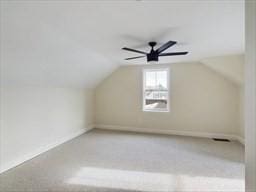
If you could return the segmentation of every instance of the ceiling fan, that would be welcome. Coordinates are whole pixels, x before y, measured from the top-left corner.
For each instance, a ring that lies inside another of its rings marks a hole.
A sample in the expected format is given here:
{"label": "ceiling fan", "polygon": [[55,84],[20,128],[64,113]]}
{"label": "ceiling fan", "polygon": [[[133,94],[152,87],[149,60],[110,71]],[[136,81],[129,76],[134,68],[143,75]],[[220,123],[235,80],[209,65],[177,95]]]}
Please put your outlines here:
{"label": "ceiling fan", "polygon": [[162,46],[155,50],[154,47],[155,47],[157,43],[155,42],[149,42],[148,44],[151,48],[151,49],[150,53],[125,47],[121,48],[124,50],[139,53],[144,55],[142,56],[140,56],[127,58],[124,60],[130,60],[140,58],[147,57],[147,61],[150,62],[154,61],[152,62],[158,61],[159,57],[162,56],[170,56],[185,55],[189,53],[187,52],[173,52],[165,53],[164,51],[177,43],[176,41],[168,41],[168,42],[162,45]]}

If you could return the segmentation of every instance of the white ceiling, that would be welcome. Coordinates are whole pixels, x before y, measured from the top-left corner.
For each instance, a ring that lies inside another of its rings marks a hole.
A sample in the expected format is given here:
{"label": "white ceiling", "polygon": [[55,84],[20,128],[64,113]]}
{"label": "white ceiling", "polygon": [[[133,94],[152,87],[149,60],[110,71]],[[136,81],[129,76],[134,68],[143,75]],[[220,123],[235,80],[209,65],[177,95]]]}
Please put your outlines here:
{"label": "white ceiling", "polygon": [[122,59],[132,56],[139,56],[139,54],[126,52],[120,49],[124,46],[148,51],[147,42],[153,40],[162,44],[169,40],[174,40],[180,42],[177,46],[172,47],[168,51],[189,51],[188,55],[184,56],[166,57],[160,60],[160,63],[167,63],[196,60],[208,57],[231,54],[244,53],[244,2],[239,0],[214,0],[152,1],[137,1],[133,0],[127,1],[67,1],[26,1],[1,1],[1,25],[2,31],[1,35],[3,64],[2,72],[5,84],[14,84],[43,85],[64,86],[93,87],[120,65],[133,64],[145,64],[145,58],[128,62]]}

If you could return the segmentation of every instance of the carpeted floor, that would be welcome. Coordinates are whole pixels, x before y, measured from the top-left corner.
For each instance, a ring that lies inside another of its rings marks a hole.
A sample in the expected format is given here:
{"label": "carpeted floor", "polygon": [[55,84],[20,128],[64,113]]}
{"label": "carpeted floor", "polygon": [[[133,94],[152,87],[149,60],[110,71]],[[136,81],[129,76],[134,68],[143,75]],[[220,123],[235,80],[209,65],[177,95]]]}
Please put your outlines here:
{"label": "carpeted floor", "polygon": [[210,139],[206,139],[176,136],[170,136],[151,134],[139,134],[127,132],[109,131],[95,129],[68,142],[0,175],[1,186],[0,190],[4,192],[13,191],[31,191],[35,192],[48,191],[88,191],[93,192],[120,191],[152,191],[156,192],[161,191],[198,191],[202,192],[207,191],[222,191],[237,192],[244,191],[244,149],[242,145],[236,142],[217,142]]}

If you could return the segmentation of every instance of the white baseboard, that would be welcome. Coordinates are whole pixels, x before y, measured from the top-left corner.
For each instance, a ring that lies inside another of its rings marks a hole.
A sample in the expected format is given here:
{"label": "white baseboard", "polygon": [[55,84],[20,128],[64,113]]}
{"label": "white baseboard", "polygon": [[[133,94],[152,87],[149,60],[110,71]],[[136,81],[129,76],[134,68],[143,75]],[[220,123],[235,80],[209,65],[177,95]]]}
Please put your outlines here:
{"label": "white baseboard", "polygon": [[244,140],[243,138],[236,135],[228,134],[211,133],[207,132],[182,131],[176,130],[158,129],[143,128],[135,127],[131,127],[115,125],[109,125],[97,124],[93,127],[97,128],[111,130],[128,131],[144,133],[148,133],[163,134],[171,135],[188,136],[206,138],[217,138],[233,140],[239,141],[240,143],[244,144]]}
{"label": "white baseboard", "polygon": [[3,165],[1,165],[0,169],[0,173],[2,173],[23,163],[43,153],[60,145],[68,141],[85,133],[94,128],[94,125],[90,125],[88,128],[82,129],[75,132],[62,138],[59,140],[49,144],[43,146],[34,151],[24,155],[15,160],[11,162],[9,162]]}

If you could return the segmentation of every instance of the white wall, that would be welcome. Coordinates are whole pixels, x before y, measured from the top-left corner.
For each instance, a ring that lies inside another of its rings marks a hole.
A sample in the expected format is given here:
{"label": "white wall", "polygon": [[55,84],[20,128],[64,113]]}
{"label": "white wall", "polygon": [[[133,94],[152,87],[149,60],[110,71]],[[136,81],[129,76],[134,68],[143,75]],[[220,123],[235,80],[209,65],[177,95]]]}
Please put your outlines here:
{"label": "white wall", "polygon": [[245,77],[246,75],[245,82],[245,150],[246,172],[246,192],[256,192],[256,53],[256,1],[246,0],[246,53],[245,60],[246,58],[245,73]]}
{"label": "white wall", "polygon": [[240,86],[240,109],[239,107],[240,115],[240,119],[239,134],[238,134],[240,141],[244,143],[244,133],[245,131],[244,122],[244,73],[245,59],[244,54],[239,54],[235,55],[228,55],[209,58],[204,59],[200,61],[202,63],[214,71],[218,73],[232,82]]}
{"label": "white wall", "polygon": [[92,126],[94,116],[93,115],[93,100],[94,94],[92,90],[88,90],[67,88],[51,88],[29,87],[6,87],[1,89],[1,160],[1,170],[3,171],[31,158],[36,155],[78,135]]}
{"label": "white wall", "polygon": [[239,135],[240,117],[239,109],[240,105],[240,87],[236,85],[217,73],[209,69],[202,64],[198,63],[176,63],[178,64],[162,65],[163,67],[170,66],[170,83],[171,87],[170,91],[170,107],[171,111],[168,113],[142,112],[142,72],[143,66],[129,66],[121,67],[97,87],[96,92],[96,124],[100,127],[106,125],[110,125],[128,127],[136,127],[148,129],[154,129],[158,131],[165,130],[170,130],[183,131],[200,134],[205,133]]}
{"label": "white wall", "polygon": [[240,137],[243,141],[244,143],[245,135],[245,127],[244,123],[245,119],[244,106],[245,93],[245,89],[244,85],[241,85],[240,88],[240,106],[239,110],[240,114],[240,119],[239,134]]}
{"label": "white wall", "polygon": [[213,70],[221,74],[230,80],[237,84],[239,84],[243,85],[244,81],[244,56],[243,54],[240,54],[236,55],[232,55],[220,56],[216,57],[208,58],[201,60],[201,62]]}

